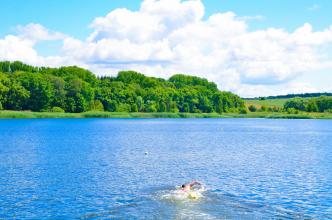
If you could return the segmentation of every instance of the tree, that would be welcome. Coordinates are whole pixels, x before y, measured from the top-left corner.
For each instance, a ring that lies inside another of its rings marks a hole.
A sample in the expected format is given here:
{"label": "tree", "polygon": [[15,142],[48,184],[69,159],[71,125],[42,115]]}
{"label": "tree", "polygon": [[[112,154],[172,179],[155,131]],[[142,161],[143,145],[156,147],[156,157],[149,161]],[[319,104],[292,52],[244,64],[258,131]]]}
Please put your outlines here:
{"label": "tree", "polygon": [[53,106],[60,106],[58,107],[64,108],[65,106],[65,100],[66,96],[65,83],[64,79],[61,78],[56,76],[50,75],[48,75],[46,76],[50,83],[51,83],[53,91],[53,96],[50,105]]}
{"label": "tree", "polygon": [[58,107],[54,106],[56,107],[52,107],[51,112],[62,113],[66,112],[60,107]]}
{"label": "tree", "polygon": [[306,108],[307,111],[310,112],[318,112],[318,107],[315,100],[310,100],[307,105]]}
{"label": "tree", "polygon": [[214,97],[214,101],[215,107],[216,112],[220,114],[224,112],[223,102],[223,98],[221,94],[217,93]]}
{"label": "tree", "polygon": [[4,103],[5,101],[5,99],[9,90],[8,85],[9,87],[10,81],[6,75],[0,72],[0,102]]}
{"label": "tree", "polygon": [[106,111],[112,112],[116,112],[116,111],[118,108],[118,103],[114,100],[107,99],[103,101],[103,105]]}
{"label": "tree", "polygon": [[261,106],[261,111],[264,112],[268,111],[267,110],[267,107],[264,105]]}
{"label": "tree", "polygon": [[30,97],[30,92],[28,91],[23,87],[19,84],[13,81],[7,94],[5,103],[4,104],[5,109],[12,110],[22,110],[24,105],[25,106],[28,101]]}
{"label": "tree", "polygon": [[137,103],[136,105],[135,103],[131,105],[131,112],[138,112],[138,108]]}
{"label": "tree", "polygon": [[303,100],[304,99],[295,98],[293,99],[292,99],[288,101],[284,104],[284,109],[287,110],[290,108],[302,111],[306,110],[305,109],[305,104]]}
{"label": "tree", "polygon": [[115,110],[118,112],[130,112],[131,110],[131,106],[129,104],[121,103],[117,106],[119,107]]}
{"label": "tree", "polygon": [[166,102],[160,101],[158,107],[158,112],[166,112],[166,109],[167,107],[165,103]]}
{"label": "tree", "polygon": [[248,108],[250,112],[256,112],[257,111],[257,107],[253,105],[250,105]]}
{"label": "tree", "polygon": [[188,103],[184,103],[182,108],[183,110],[183,112],[190,112],[190,108]]}
{"label": "tree", "polygon": [[239,113],[242,114],[247,114],[247,109],[243,107],[244,108],[239,109]]}
{"label": "tree", "polygon": [[322,112],[332,109],[332,97],[322,96],[321,97],[314,99],[317,105],[319,112]]}
{"label": "tree", "polygon": [[139,112],[143,111],[144,107],[144,101],[142,97],[141,96],[137,96],[136,98],[136,102],[137,108]]}
{"label": "tree", "polygon": [[146,106],[146,111],[149,112],[157,112],[157,108],[155,102],[153,101],[149,101]]}
{"label": "tree", "polygon": [[47,110],[48,108],[53,95],[53,91],[50,82],[46,80],[46,78],[41,76],[40,74],[21,72],[17,72],[14,76],[15,80],[21,85],[28,91],[30,92],[30,97],[22,108],[27,110],[38,111]]}
{"label": "tree", "polygon": [[101,101],[99,100],[95,100],[90,102],[89,110],[96,111],[104,111],[104,107]]}

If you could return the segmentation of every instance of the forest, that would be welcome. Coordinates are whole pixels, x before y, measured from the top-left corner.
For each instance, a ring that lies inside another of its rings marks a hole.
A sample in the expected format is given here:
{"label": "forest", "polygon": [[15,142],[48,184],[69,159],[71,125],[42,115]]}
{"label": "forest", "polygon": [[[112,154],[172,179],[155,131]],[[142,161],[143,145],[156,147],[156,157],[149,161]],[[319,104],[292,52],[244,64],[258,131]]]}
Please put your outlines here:
{"label": "forest", "polygon": [[220,91],[215,83],[209,81],[203,78],[179,74],[174,75],[168,79],[149,77],[134,71],[120,71],[117,76],[106,76],[98,77],[88,70],[75,66],[55,68],[43,67],[36,67],[17,61],[14,62],[4,61],[0,63],[0,110],[30,111],[37,112],[64,112],[77,113],[89,111],[130,112],[171,112],[208,113],[215,112],[220,114],[225,112],[244,113],[247,111],[243,100],[238,96],[230,92]]}

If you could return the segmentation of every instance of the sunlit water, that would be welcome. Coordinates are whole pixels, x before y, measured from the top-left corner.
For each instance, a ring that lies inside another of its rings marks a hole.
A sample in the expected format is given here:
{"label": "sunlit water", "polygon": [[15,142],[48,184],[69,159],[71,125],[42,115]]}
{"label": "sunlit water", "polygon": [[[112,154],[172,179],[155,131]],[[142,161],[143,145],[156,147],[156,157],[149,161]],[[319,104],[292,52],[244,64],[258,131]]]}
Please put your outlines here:
{"label": "sunlit water", "polygon": [[[275,120],[253,119],[33,119],[31,120],[0,120],[0,219],[190,219],[295,219],[328,219],[332,217],[332,120]],[[175,187],[194,179],[205,182],[206,190],[199,199],[193,200],[175,194]]]}

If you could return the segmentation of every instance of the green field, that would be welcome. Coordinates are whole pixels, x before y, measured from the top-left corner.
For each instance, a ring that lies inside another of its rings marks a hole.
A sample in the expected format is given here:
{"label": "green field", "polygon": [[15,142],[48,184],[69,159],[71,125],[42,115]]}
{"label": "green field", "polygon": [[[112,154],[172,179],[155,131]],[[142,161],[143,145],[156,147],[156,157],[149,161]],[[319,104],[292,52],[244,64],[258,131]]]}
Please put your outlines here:
{"label": "green field", "polygon": [[247,106],[253,105],[260,108],[261,106],[272,107],[274,106],[279,107],[283,107],[284,103],[288,101],[290,99],[269,99],[263,100],[256,99],[252,100],[245,100],[246,107]]}
{"label": "green field", "polygon": [[251,112],[247,114],[229,113],[220,114],[214,113],[150,113],[138,113],[116,112],[95,112],[73,113],[60,113],[40,112],[18,111],[0,111],[0,118],[22,118],[20,119],[29,118],[268,118],[283,119],[281,118],[290,119],[332,119],[332,113],[309,113],[289,114],[282,112],[277,112],[273,113],[269,112]]}
{"label": "green field", "polygon": [[[262,100],[258,99],[248,100],[244,100],[247,107],[251,105],[253,105],[260,108],[261,106],[272,107],[274,106],[282,108],[286,102],[295,98],[282,98],[278,99],[268,99]],[[312,97],[306,97],[304,98],[299,98],[304,100],[314,98]]]}

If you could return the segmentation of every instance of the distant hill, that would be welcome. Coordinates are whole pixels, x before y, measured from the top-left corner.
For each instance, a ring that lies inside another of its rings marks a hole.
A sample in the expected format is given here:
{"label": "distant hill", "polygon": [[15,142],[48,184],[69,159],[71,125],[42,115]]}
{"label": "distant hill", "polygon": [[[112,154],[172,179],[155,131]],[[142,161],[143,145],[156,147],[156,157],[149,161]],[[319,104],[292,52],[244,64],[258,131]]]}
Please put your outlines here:
{"label": "distant hill", "polygon": [[254,100],[261,99],[259,100],[270,99],[286,99],[298,97],[304,98],[308,98],[324,96],[332,96],[332,93],[329,93],[326,92],[322,93],[312,93],[294,94],[281,95],[273,96],[262,97],[248,98],[244,98],[242,99],[249,100]]}

